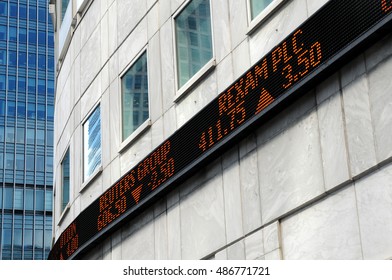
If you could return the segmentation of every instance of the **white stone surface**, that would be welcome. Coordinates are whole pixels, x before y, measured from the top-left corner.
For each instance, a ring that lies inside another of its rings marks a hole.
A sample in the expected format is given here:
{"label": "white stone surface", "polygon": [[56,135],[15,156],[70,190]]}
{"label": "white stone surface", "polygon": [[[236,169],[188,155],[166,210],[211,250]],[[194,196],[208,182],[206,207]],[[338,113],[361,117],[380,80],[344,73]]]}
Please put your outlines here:
{"label": "white stone surface", "polygon": [[316,86],[316,96],[317,104],[321,104],[324,101],[328,99],[333,95],[340,91],[341,86],[340,85],[340,78],[338,73],[335,73],[320,84]]}
{"label": "white stone surface", "polygon": [[250,62],[249,45],[248,40],[244,40],[243,42],[236,47],[233,51],[233,65],[234,77],[237,78],[239,77],[247,71],[251,66]]}
{"label": "white stone surface", "polygon": [[348,155],[345,138],[341,97],[340,92],[338,92],[318,106],[318,114],[320,134],[321,149],[323,166],[325,187],[327,191],[350,179],[350,174],[348,160]]}
{"label": "white stone surface", "polygon": [[307,0],[307,5],[309,16],[316,12],[319,9],[329,1],[330,0]]}
{"label": "white stone surface", "polygon": [[96,30],[95,30],[100,21],[101,17],[101,11],[100,13],[101,6],[100,1],[93,1],[89,7],[88,11],[85,15],[83,20],[82,20],[80,25],[81,31],[81,46],[83,47],[92,35]]}
{"label": "white stone surface", "polygon": [[164,260],[168,259],[168,238],[166,214],[164,213],[154,219],[154,223],[155,243],[155,259],[158,260]]}
{"label": "white stone surface", "polygon": [[338,260],[351,259],[362,259],[362,255],[356,203],[354,187],[350,186],[349,188],[329,196],[328,198],[315,204],[310,208],[308,208],[286,219],[281,222],[282,247],[284,259],[302,259],[312,260],[321,259],[325,260],[332,259]]}
{"label": "white stone surface", "polygon": [[229,167],[223,170],[223,181],[224,203],[226,233],[227,243],[230,243],[237,239],[242,237],[243,235],[242,217],[241,196],[240,171],[238,161],[237,161]]}
{"label": "white stone surface", "polygon": [[158,33],[149,41],[147,57],[148,61],[148,78],[149,82],[148,85],[150,108],[150,118],[153,123],[162,117],[163,110],[162,99],[162,88],[161,71],[160,60],[161,62],[160,53],[160,33]]}
{"label": "white stone surface", "polygon": [[374,130],[376,149],[376,154],[378,162],[388,159],[392,156],[392,135],[391,131],[392,125],[392,81],[390,73],[392,73],[392,59],[390,58],[369,73],[369,93],[372,122],[374,126]]}
{"label": "white stone surface", "polygon": [[234,80],[233,73],[233,66],[232,55],[230,54],[224,58],[217,66],[216,68],[217,82],[217,89],[219,93],[223,92],[224,90],[232,84]]}
{"label": "white stone surface", "polygon": [[165,113],[173,104],[175,93],[174,53],[173,44],[173,37],[172,22],[168,21],[163,24],[160,30],[161,58],[161,71],[162,81],[163,107]]}
{"label": "white stone surface", "polygon": [[[109,25],[108,30],[111,32],[108,32],[108,51],[110,57],[113,53],[114,53],[117,48],[118,44],[117,43],[117,19],[118,21],[117,12],[117,1],[114,1],[110,7],[109,6],[108,17],[108,21]],[[113,73],[117,73],[117,71]]]}
{"label": "white stone surface", "polygon": [[243,226],[244,234],[247,234],[254,230],[258,228],[262,225],[261,208],[261,203],[259,183],[259,177],[257,159],[257,154],[258,153],[254,152],[245,157],[240,159],[240,171],[241,185],[243,222]]}
{"label": "white stone surface", "polygon": [[178,260],[181,259],[181,225],[180,208],[179,203],[178,203],[168,208],[167,212],[167,216],[168,250],[168,259],[174,260]]}
{"label": "white stone surface", "polygon": [[245,238],[245,245],[246,259],[249,260],[257,260],[262,258],[264,254],[263,234],[262,230],[260,230],[256,232]]}
{"label": "white stone surface", "polygon": [[213,34],[214,50],[215,56],[217,63],[218,63],[228,55],[231,50],[231,41],[229,11],[228,6],[229,8],[229,1],[211,1],[210,3],[212,10],[212,28]]}
{"label": "white stone surface", "polygon": [[[130,33],[132,34],[139,33],[133,31],[145,16],[147,9],[147,5],[145,0],[135,0],[131,1],[127,0],[117,0],[117,21],[118,31],[117,29],[118,36],[117,41],[119,45],[125,40]],[[144,34],[147,35],[147,31],[146,28]]]}
{"label": "white stone surface", "polygon": [[274,251],[280,248],[281,246],[280,242],[281,238],[280,231],[280,226],[279,222],[275,222],[271,224],[262,229],[263,238],[264,246],[264,251],[267,253]]}
{"label": "white stone surface", "polygon": [[81,59],[81,92],[84,93],[99,72],[101,65],[101,36],[100,27],[98,26],[93,33],[90,38],[84,46],[82,50],[80,55]]}
{"label": "white stone surface", "polygon": [[248,28],[247,16],[247,12],[246,1],[230,0],[228,1],[229,7],[230,22],[231,34],[231,44],[232,48],[236,48],[246,37],[247,28]]}
{"label": "white stone surface", "polygon": [[364,259],[391,259],[392,255],[392,238],[391,240],[392,231],[392,166],[390,165],[359,181],[355,184],[355,188],[357,197],[359,221],[360,225],[362,246]]}
{"label": "white stone surface", "polygon": [[119,81],[116,79],[111,83],[109,91],[110,101],[110,130],[111,139],[110,144],[111,160],[118,156],[120,144],[122,142],[120,128],[121,130],[121,121],[120,123],[121,115],[121,108],[120,101],[121,99],[119,87]]}
{"label": "white stone surface", "polygon": [[239,241],[228,247],[227,246],[226,252],[227,250],[227,256],[228,260],[245,260],[245,245],[244,240],[241,240]]}
{"label": "white stone surface", "polygon": [[122,73],[131,63],[135,61],[136,57],[140,54],[147,43],[147,19],[143,19],[136,27],[134,31],[126,38],[119,48],[118,53],[119,51],[119,73]]}
{"label": "white stone surface", "polygon": [[206,183],[204,186],[197,189],[182,200],[180,205],[181,209],[181,237],[182,259],[199,259],[205,257],[211,252],[221,247],[226,244],[224,219],[224,205],[222,183],[222,177],[217,176]]}
{"label": "white stone surface", "polygon": [[[252,33],[249,38],[250,51],[251,65],[255,64],[260,59],[277,45],[296,28],[307,19],[307,9],[306,0],[297,0],[295,1],[287,1],[289,2],[281,7],[275,14],[271,16],[271,19],[262,24],[258,29],[257,32]],[[245,33],[241,30],[239,34],[243,34]],[[295,17],[291,16],[295,14]],[[231,31],[235,33],[234,30]]]}
{"label": "white stone surface", "polygon": [[146,224],[139,228],[130,235],[125,238],[123,236],[121,247],[122,247],[121,254],[121,259],[126,260],[151,260],[155,258],[154,251],[154,222],[149,220]]}
{"label": "white stone surface", "polygon": [[320,151],[320,147],[317,116],[316,112],[312,112],[300,120],[294,125],[267,143],[259,147],[258,152],[260,186],[261,190],[262,212],[262,222],[266,223],[290,211],[315,198],[324,192],[323,172]]}
{"label": "white stone surface", "polygon": [[346,129],[351,173],[354,177],[370,168],[376,164],[376,157],[374,145],[374,139],[372,126],[368,90],[369,92],[366,74],[347,86],[343,90],[344,109],[346,124]]}

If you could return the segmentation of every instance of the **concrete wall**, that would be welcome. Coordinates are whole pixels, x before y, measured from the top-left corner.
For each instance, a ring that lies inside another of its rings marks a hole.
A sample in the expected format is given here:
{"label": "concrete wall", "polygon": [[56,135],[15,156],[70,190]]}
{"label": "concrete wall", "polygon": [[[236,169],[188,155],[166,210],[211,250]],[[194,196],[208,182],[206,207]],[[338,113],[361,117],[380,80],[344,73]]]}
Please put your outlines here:
{"label": "concrete wall", "polygon": [[[84,257],[95,259],[198,259],[202,258],[233,259],[381,259],[392,257],[392,167],[391,163],[392,91],[392,34],[360,55],[277,116],[199,172],[98,246]],[[327,1],[299,0],[288,1],[265,23],[248,36],[246,0],[212,1],[216,68],[180,101],[174,102],[175,92],[173,31],[172,16],[184,1],[178,0],[93,0],[77,25],[57,79],[56,110],[56,189],[60,181],[60,161],[67,148],[71,147],[71,209],[60,219],[59,206],[54,209],[56,239],[77,215],[153,149],[200,110],[238,77]],[[120,98],[119,75],[146,45],[148,53],[150,97],[152,126],[126,150],[120,152]],[[99,101],[101,105],[103,173],[82,190],[82,122]],[[60,197],[56,195],[55,202],[59,205]]]}

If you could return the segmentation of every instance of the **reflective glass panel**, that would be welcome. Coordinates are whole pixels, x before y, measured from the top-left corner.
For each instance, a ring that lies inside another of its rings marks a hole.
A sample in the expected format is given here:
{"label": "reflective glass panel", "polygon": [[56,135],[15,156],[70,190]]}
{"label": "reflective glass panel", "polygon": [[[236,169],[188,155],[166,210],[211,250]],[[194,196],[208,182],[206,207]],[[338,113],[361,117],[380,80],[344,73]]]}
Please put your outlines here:
{"label": "reflective glass panel", "polygon": [[90,116],[83,126],[84,142],[84,154],[83,152],[84,160],[84,178],[85,180],[92,175],[97,168],[101,166],[101,128],[100,109],[99,105]]}
{"label": "reflective glass panel", "polygon": [[178,16],[175,20],[176,40],[178,83],[178,87],[182,86],[203,67],[206,63],[212,59],[213,55],[210,10],[210,0],[192,0]]}

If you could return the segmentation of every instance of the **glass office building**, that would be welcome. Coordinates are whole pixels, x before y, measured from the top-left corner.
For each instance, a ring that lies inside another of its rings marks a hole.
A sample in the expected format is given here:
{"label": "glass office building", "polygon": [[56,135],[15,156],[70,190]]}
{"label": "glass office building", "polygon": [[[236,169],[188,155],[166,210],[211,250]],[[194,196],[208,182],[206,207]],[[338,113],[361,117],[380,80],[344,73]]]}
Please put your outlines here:
{"label": "glass office building", "polygon": [[48,12],[48,0],[0,0],[0,7],[0,259],[45,259],[50,249],[52,234],[53,154],[54,77],[53,27]]}

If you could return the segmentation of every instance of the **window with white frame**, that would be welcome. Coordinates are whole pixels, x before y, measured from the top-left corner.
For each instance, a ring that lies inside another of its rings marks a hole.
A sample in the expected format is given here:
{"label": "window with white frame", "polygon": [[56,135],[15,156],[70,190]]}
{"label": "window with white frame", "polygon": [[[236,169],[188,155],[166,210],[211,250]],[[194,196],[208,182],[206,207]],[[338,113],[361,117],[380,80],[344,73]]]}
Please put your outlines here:
{"label": "window with white frame", "polygon": [[83,152],[84,172],[84,182],[91,177],[94,173],[101,165],[101,126],[100,105],[94,109],[94,110],[83,125],[83,134],[84,148]]}
{"label": "window with white frame", "polygon": [[148,84],[147,59],[147,54],[145,51],[128,70],[121,79],[122,93],[122,140],[125,140],[143,124],[149,119],[149,107]]}
{"label": "window with white frame", "polygon": [[250,2],[251,19],[253,20],[258,15],[271,4],[274,0],[249,0]]}
{"label": "window with white frame", "polygon": [[181,12],[175,17],[175,35],[176,41],[178,88],[180,88],[184,85],[213,58],[212,32],[211,21],[211,17],[210,0],[191,0]]}
{"label": "window with white frame", "polygon": [[61,183],[61,212],[63,212],[67,206],[70,200],[70,158],[69,149],[68,149],[61,163],[61,174],[62,178]]}
{"label": "window with white frame", "polygon": [[68,5],[70,0],[61,0],[61,21],[62,21],[65,15]]}

